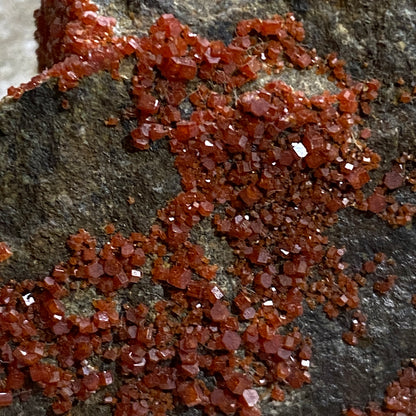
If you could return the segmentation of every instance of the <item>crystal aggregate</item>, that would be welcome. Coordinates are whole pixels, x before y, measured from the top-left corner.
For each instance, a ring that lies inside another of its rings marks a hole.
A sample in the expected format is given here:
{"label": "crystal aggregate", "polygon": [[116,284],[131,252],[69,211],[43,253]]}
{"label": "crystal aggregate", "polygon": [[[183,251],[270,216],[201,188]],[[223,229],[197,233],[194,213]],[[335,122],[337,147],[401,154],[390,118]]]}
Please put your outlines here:
{"label": "crystal aggregate", "polygon": [[[162,15],[144,37],[114,35],[115,19],[98,15],[98,7],[86,0],[44,0],[36,16],[38,24],[39,62],[44,71],[27,84],[8,90],[14,99],[51,77],[57,78],[61,92],[77,86],[81,78],[106,69],[117,80],[120,61],[129,55],[136,60],[136,72],[131,81],[137,128],[131,132],[131,143],[139,150],[149,149],[156,140],[168,139],[182,183],[182,192],[158,212],[158,219],[146,235],[134,231],[128,238],[118,234],[111,223],[104,228],[111,238],[99,251],[93,238],[84,229],[67,240],[72,256],[41,281],[8,282],[0,290],[0,407],[12,404],[14,394],[34,382],[42,389],[44,395],[54,399],[52,409],[55,414],[66,414],[76,402],[86,400],[99,390],[105,390],[103,403],[113,407],[113,415],[162,415],[188,407],[199,407],[205,415],[230,414],[261,416],[261,400],[283,401],[287,391],[311,382],[309,367],[313,359],[311,341],[295,326],[287,326],[302,314],[305,302],[311,309],[321,305],[329,318],[336,318],[342,310],[352,310],[351,330],[343,334],[344,342],[356,346],[366,334],[366,317],[360,310],[359,290],[385,257],[380,253],[364,264],[361,273],[349,274],[342,258],[346,250],[329,245],[325,231],[337,222],[337,211],[349,207],[374,213],[394,225],[409,224],[416,210],[411,204],[399,204],[391,193],[407,182],[400,159],[369,196],[362,191],[381,158],[365,144],[372,132],[363,125],[380,85],[378,81],[356,82],[344,70],[345,62],[332,53],[323,59],[303,46],[304,28],[292,15],[240,21],[230,45],[201,38],[171,15]],[[191,241],[191,230],[206,217],[210,219],[218,235],[225,237],[237,260],[226,271],[238,282],[236,293],[229,293],[217,283],[218,265],[211,263],[201,246]],[[409,367],[388,387],[384,409],[371,404],[366,412],[353,408],[346,411],[346,416],[416,414],[405,398],[408,390],[415,394],[414,368]],[[325,76],[340,90],[335,95],[326,91],[310,97],[279,80],[278,74],[288,67]],[[141,281],[147,263],[153,283],[162,286],[167,296],[150,304],[119,303],[117,293]],[[80,316],[68,313],[64,304],[74,291],[94,287],[100,296],[90,304],[95,313]],[[382,296],[393,286],[397,276],[390,275],[374,284],[374,290]],[[242,92],[243,88],[266,73],[276,79],[255,90]],[[0,263],[13,255],[6,243],[0,243]],[[180,106],[187,99],[194,109],[188,118],[181,115]],[[121,120],[114,116],[104,123],[111,128]]]}

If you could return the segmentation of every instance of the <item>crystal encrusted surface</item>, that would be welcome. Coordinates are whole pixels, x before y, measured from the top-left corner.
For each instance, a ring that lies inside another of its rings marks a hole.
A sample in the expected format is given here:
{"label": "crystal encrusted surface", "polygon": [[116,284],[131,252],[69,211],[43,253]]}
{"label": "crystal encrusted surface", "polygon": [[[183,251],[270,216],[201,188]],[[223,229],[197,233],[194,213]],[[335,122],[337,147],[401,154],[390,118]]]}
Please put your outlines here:
{"label": "crystal encrusted surface", "polygon": [[[128,55],[137,58],[137,73],[132,80],[132,94],[139,126],[131,134],[132,145],[143,151],[152,143],[168,136],[184,190],[158,213],[158,220],[147,234],[133,233],[128,239],[117,234],[97,253],[94,240],[83,230],[68,241],[74,255],[38,285],[28,282],[4,287],[2,306],[3,344],[7,381],[2,403],[9,404],[10,391],[20,389],[24,380],[31,379],[43,388],[47,396],[57,397],[52,409],[58,414],[68,411],[75,400],[85,400],[100,388],[121,384],[117,391],[109,391],[104,400],[118,414],[163,414],[176,407],[198,407],[208,414],[259,415],[259,391],[264,388],[276,400],[283,400],[284,390],[308,384],[311,346],[296,327],[289,330],[286,326],[303,313],[304,299],[312,306],[322,304],[329,317],[336,317],[341,309],[357,309],[360,277],[346,274],[342,248],[328,247],[324,231],[337,221],[336,212],[349,205],[376,213],[399,225],[410,221],[414,208],[398,204],[389,194],[398,181],[388,177],[368,198],[360,190],[370,180],[368,172],[376,168],[380,158],[365,145],[370,132],[361,126],[379,86],[377,81],[353,82],[343,69],[343,62],[332,55],[322,60],[299,44],[304,35],[302,25],[291,16],[240,22],[236,37],[229,45],[200,38],[172,16],[163,15],[144,38],[113,36],[114,20],[100,18],[91,4],[76,2],[65,10],[68,15],[59,24],[63,35],[55,38],[49,62],[58,62],[26,88],[9,91],[16,97],[45,77],[57,76],[62,90],[74,87],[80,78],[105,68],[116,78],[119,60]],[[218,233],[226,238],[237,259],[228,270],[238,282],[238,293],[228,293],[216,284],[217,267],[205,257],[203,248],[190,241],[190,230],[205,217],[211,217]],[[277,74],[287,66],[316,71],[334,81],[340,92],[309,97],[279,81],[272,81],[261,88],[241,94],[239,89],[264,73]],[[152,263],[152,279],[165,288],[166,298],[152,305],[115,304],[116,292],[140,281],[146,259]],[[66,315],[64,300],[74,289],[95,287],[102,298],[93,302],[94,313],[88,316]],[[365,317],[357,310],[352,335],[344,338],[352,344],[365,333]],[[185,118],[179,106],[188,97],[194,111]],[[318,270],[320,279],[312,280],[312,270]],[[214,378],[214,385],[206,384],[205,377]],[[99,356],[99,365],[90,363]]]}

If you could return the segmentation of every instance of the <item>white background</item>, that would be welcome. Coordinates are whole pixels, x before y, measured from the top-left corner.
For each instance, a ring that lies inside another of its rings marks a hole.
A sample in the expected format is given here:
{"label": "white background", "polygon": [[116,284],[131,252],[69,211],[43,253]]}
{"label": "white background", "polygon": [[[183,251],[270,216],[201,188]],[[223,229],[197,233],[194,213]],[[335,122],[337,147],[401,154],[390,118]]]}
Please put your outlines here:
{"label": "white background", "polygon": [[34,10],[38,8],[40,4],[40,0],[0,0],[0,98],[6,95],[8,86],[17,86],[21,83],[29,81],[33,76],[37,74],[37,68],[35,51],[37,47],[34,37],[35,26],[33,16]]}

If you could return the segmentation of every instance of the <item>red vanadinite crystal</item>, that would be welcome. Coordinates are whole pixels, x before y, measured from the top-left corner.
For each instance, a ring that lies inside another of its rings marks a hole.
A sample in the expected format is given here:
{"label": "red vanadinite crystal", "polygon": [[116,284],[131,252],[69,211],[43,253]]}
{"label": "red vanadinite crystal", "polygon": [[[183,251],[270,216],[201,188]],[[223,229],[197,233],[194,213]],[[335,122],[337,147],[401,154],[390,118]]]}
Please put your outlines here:
{"label": "red vanadinite crystal", "polygon": [[210,311],[211,319],[212,317],[213,322],[217,322],[226,321],[230,314],[230,313],[227,307],[223,302],[219,301],[217,301],[213,306]]}
{"label": "red vanadinite crystal", "polygon": [[385,196],[377,193],[375,193],[369,197],[367,201],[368,205],[368,210],[375,213],[378,213],[383,212],[387,205],[386,201]]}
{"label": "red vanadinite crystal", "polygon": [[402,91],[400,95],[399,99],[401,103],[406,103],[406,104],[411,102],[412,100],[412,95],[407,91]]}
{"label": "red vanadinite crystal", "polygon": [[[177,406],[197,407],[207,414],[261,415],[259,389],[268,390],[272,399],[283,402],[286,388],[299,388],[310,381],[309,362],[313,358],[310,344],[296,328],[280,330],[303,313],[304,300],[312,309],[321,303],[328,317],[334,318],[344,309],[354,310],[350,331],[343,333],[344,342],[356,346],[366,335],[366,318],[359,308],[359,288],[367,281],[361,274],[349,275],[342,260],[345,250],[329,246],[324,232],[337,221],[337,211],[351,205],[375,213],[395,225],[406,224],[416,212],[412,205],[397,203],[389,193],[404,184],[401,162],[384,176],[383,183],[366,199],[360,189],[370,180],[369,171],[376,168],[381,159],[364,144],[372,132],[361,126],[380,85],[378,81],[354,82],[344,69],[345,62],[330,53],[325,62],[300,44],[305,35],[302,25],[292,14],[239,22],[235,38],[228,44],[199,37],[170,14],[161,15],[146,37],[114,36],[115,19],[98,16],[98,8],[87,0],[44,0],[37,14],[40,66],[46,69],[29,83],[8,92],[17,98],[49,77],[57,77],[62,91],[75,87],[81,78],[105,69],[117,80],[120,60],[131,55],[137,64],[131,91],[135,108],[128,113],[137,118],[137,127],[131,133],[132,145],[140,150],[149,149],[155,140],[168,139],[184,189],[157,214],[158,219],[147,235],[133,232],[128,239],[117,233],[113,223],[103,227],[110,241],[97,253],[95,240],[83,229],[67,241],[73,256],[40,282],[11,283],[0,289],[0,351],[6,375],[0,395],[0,407],[12,404],[12,392],[23,388],[27,379],[40,385],[46,396],[55,398],[52,409],[57,415],[70,411],[73,401],[83,401],[102,388],[115,384],[119,390],[103,399],[116,415],[165,415]],[[284,70],[286,66],[328,74],[341,91],[333,96],[327,92],[310,97],[277,79],[253,91],[247,91],[252,80]],[[226,239],[236,258],[227,271],[234,284],[222,286],[225,273],[220,265],[212,264],[203,248],[191,241],[193,228],[205,218]],[[140,281],[157,286],[158,300],[135,304],[129,287]],[[97,295],[81,316],[67,314],[72,294],[90,290]],[[394,285],[396,275],[374,283],[374,290],[382,295]],[[402,403],[394,387],[390,388],[386,408],[396,411]],[[193,109],[186,117],[178,107],[187,97]],[[5,243],[0,243],[0,263],[12,255]],[[364,263],[363,274],[376,272],[375,262]],[[117,126],[120,118],[114,114],[104,122],[109,127]],[[402,377],[402,385],[413,383],[409,370]],[[350,408],[348,415],[361,414]],[[159,288],[165,296],[159,299]]]}
{"label": "red vanadinite crystal", "polygon": [[416,392],[416,380],[415,363],[412,359],[409,365],[399,370],[397,379],[388,385],[385,394],[383,406],[381,406],[374,402],[369,402],[364,412],[357,408],[351,408],[343,412],[345,416],[389,416],[394,415],[413,416],[416,410],[415,406]]}
{"label": "red vanadinite crystal", "polygon": [[404,179],[400,172],[394,171],[392,171],[385,174],[383,182],[386,187],[391,190],[401,187]]}
{"label": "red vanadinite crystal", "polygon": [[183,383],[178,386],[178,393],[182,400],[186,406],[191,407],[202,404],[202,403],[207,401],[207,397],[204,394],[201,388],[196,381],[191,382]]}
{"label": "red vanadinite crystal", "polygon": [[11,392],[10,391],[8,392],[0,392],[0,407],[3,407],[11,405],[13,401],[13,396]]}
{"label": "red vanadinite crystal", "polygon": [[0,263],[5,261],[12,256],[13,253],[12,252],[8,245],[4,242],[0,242]]}
{"label": "red vanadinite crystal", "polygon": [[230,351],[234,351],[238,349],[241,343],[241,338],[237,332],[226,330],[222,338],[222,342],[225,348]]}

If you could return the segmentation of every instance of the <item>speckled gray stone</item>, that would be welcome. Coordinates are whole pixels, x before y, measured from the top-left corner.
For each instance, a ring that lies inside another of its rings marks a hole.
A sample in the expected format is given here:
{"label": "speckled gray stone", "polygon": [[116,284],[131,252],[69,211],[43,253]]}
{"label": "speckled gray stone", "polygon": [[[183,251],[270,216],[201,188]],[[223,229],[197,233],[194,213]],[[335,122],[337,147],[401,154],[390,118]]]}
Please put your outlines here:
{"label": "speckled gray stone", "polygon": [[[15,253],[10,262],[1,266],[0,273],[7,278],[36,278],[47,275],[53,265],[66,257],[65,241],[69,234],[84,228],[104,242],[104,225],[114,223],[118,231],[129,233],[132,229],[146,232],[156,216],[156,211],[164,206],[167,200],[177,194],[180,189],[179,177],[173,165],[173,160],[164,141],[156,143],[149,152],[132,151],[129,147],[127,137],[134,125],[129,120],[123,120],[123,112],[131,105],[127,84],[115,81],[106,73],[83,80],[79,88],[69,91],[65,96],[71,106],[67,111],[62,108],[63,94],[59,92],[52,81],[26,94],[17,102],[7,102],[2,105],[0,115],[0,169],[1,175],[0,198],[0,235],[3,240],[8,241]],[[118,126],[109,129],[103,122],[111,116],[122,118]],[[131,206],[128,202],[130,196],[136,200]]]}

